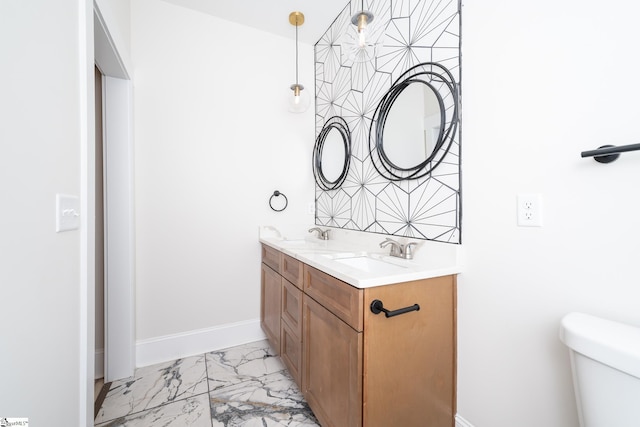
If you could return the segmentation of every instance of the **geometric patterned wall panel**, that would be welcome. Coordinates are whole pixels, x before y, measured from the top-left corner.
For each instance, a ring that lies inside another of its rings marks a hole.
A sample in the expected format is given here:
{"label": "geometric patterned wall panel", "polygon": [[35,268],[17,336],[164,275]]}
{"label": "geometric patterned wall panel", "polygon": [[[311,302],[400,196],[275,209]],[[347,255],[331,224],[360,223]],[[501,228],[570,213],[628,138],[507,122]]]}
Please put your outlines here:
{"label": "geometric patterned wall panel", "polygon": [[340,188],[326,191],[316,185],[316,224],[334,227],[459,244],[461,240],[460,165],[460,125],[456,130],[451,147],[441,164],[428,175],[419,179],[403,181],[391,181],[381,176],[373,165],[369,149],[369,130],[378,103],[399,76],[412,67],[425,62],[436,62],[442,64],[454,75],[459,91],[460,77],[460,0],[365,0],[365,9],[372,12],[378,25],[384,30],[384,41],[373,60],[363,63],[351,61],[341,43],[351,23],[351,16],[361,9],[361,0],[352,0],[342,11],[315,46],[316,136],[320,133],[326,121],[334,116],[341,116],[348,124],[352,140],[352,157],[346,179]]}

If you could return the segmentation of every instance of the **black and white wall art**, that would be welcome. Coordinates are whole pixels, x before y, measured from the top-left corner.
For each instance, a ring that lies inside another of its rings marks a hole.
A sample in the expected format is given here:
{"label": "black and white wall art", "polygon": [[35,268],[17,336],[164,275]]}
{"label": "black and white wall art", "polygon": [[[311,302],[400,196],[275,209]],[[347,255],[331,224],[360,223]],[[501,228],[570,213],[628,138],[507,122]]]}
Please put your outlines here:
{"label": "black and white wall art", "polygon": [[[379,38],[379,43],[365,60],[358,59],[347,46],[353,33],[352,16],[362,9],[361,0],[352,0],[342,11],[315,46],[316,136],[321,133],[326,122],[334,117],[340,117],[347,123],[351,138],[351,156],[346,177],[339,188],[329,189],[316,185],[316,224],[347,229],[430,240],[457,244],[461,243],[460,166],[460,125],[456,126],[451,135],[448,150],[439,157],[439,164],[428,173],[416,178],[395,179],[380,173],[376,164],[375,141],[371,139],[371,130],[376,128],[377,109],[380,102],[397,80],[410,69],[424,63],[436,63],[448,70],[455,80],[456,108],[460,105],[458,99],[460,84],[460,0],[414,0],[410,1],[384,0],[364,0],[364,8],[374,15],[371,32]],[[451,108],[452,100],[445,97],[445,109]],[[439,130],[437,126],[432,128],[435,136]],[[429,138],[425,130],[425,141]]]}

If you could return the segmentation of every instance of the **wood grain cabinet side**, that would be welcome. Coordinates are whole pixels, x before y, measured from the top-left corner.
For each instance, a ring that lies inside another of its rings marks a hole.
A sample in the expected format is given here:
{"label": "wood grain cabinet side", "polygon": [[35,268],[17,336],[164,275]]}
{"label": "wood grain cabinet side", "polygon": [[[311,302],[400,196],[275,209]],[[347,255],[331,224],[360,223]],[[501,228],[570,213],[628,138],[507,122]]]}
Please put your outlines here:
{"label": "wood grain cabinet side", "polygon": [[455,301],[456,297],[455,276],[444,276],[435,278],[365,289],[365,304],[369,306],[373,300],[381,300],[387,309],[394,310],[419,304],[420,309],[396,316],[387,318],[383,313],[375,314],[367,308],[364,315],[364,336],[363,427],[401,426],[406,427],[454,427],[456,408],[456,316]]}

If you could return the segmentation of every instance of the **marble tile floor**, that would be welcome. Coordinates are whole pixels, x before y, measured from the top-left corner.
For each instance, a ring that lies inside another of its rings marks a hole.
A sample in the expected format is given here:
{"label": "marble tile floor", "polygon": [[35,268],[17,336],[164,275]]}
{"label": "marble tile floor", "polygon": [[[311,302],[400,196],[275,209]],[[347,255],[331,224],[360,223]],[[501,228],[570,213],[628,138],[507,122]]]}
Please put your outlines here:
{"label": "marble tile floor", "polygon": [[133,377],[113,382],[109,391],[95,419],[95,427],[143,427],[320,427],[318,423],[278,356],[274,355],[266,340],[240,346],[137,369]]}

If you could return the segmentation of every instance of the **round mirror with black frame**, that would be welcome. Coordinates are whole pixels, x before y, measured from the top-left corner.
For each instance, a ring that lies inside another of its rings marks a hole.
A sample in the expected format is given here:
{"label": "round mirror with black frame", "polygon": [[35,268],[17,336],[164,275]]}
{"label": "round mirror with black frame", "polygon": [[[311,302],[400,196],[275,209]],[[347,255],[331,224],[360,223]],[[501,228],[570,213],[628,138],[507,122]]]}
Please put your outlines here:
{"label": "round mirror with black frame", "polygon": [[400,76],[383,97],[375,110],[369,133],[369,149],[374,167],[385,178],[395,181],[421,178],[431,173],[445,158],[457,133],[459,101],[457,86],[452,74],[447,68],[438,63],[428,62],[413,67]]}
{"label": "round mirror with black frame", "polygon": [[349,170],[351,155],[351,135],[348,125],[345,120],[337,116],[328,119],[319,133],[317,137],[313,152],[312,168],[317,185],[324,190],[333,190],[339,188],[346,178]]}

